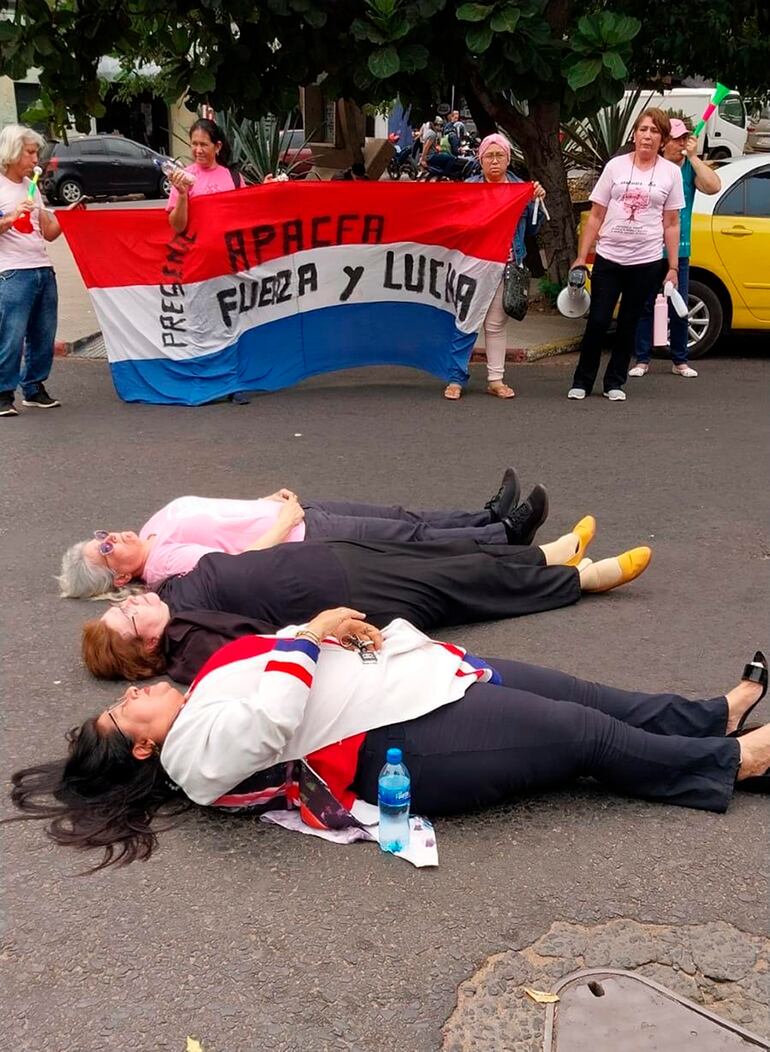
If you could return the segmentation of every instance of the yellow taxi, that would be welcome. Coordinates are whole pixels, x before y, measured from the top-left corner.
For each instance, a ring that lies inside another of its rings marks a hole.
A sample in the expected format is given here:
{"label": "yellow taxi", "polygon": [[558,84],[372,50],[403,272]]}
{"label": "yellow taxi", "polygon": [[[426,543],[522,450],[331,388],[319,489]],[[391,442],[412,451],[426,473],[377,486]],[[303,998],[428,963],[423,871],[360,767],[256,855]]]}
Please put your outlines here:
{"label": "yellow taxi", "polygon": [[727,330],[770,330],[770,157],[755,154],[734,160],[718,168],[722,184],[720,192],[712,197],[696,192],[692,218],[692,228],[689,297],[689,358],[697,358],[707,353]]}

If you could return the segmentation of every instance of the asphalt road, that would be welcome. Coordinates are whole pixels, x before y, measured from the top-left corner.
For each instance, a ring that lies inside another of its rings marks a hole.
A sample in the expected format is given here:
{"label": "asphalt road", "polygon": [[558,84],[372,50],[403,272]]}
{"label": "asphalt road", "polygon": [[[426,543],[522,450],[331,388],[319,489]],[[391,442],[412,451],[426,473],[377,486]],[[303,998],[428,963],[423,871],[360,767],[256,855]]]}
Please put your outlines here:
{"label": "asphalt road", "polygon": [[[97,528],[138,527],[162,502],[186,492],[249,498],[287,485],[305,496],[476,508],[493,493],[505,464],[516,463],[526,483],[545,482],[551,495],[551,517],[540,538],[556,537],[589,511],[599,520],[594,556],[649,542],[656,552],[649,572],[630,587],[545,615],[445,632],[480,654],[516,656],[619,685],[706,695],[728,690],[757,646],[768,649],[768,360],[757,353],[705,361],[698,381],[675,379],[664,368],[630,385],[627,404],[565,401],[573,357],[509,370],[520,396],[511,404],[485,397],[478,371],[472,392],[457,405],[442,401],[438,382],[406,370],[370,369],[319,378],[239,408],[226,404],[194,409],[126,405],[116,400],[104,362],[57,360],[50,385],[65,407],[2,420],[2,543],[5,771],[60,755],[63,731],[116,696],[117,687],[94,683],[80,666],[78,626],[101,606],[57,599],[53,578],[62,548]],[[723,919],[750,933],[767,931],[767,800],[738,794],[726,816],[631,801],[587,785],[438,824],[439,869],[419,871],[366,845],[339,847],[239,818],[196,811],[182,826],[164,834],[151,862],[90,877],[76,876],[87,860],[50,843],[36,822],[5,826],[4,852],[3,1045],[19,1052],[184,1051],[186,1034],[200,1039],[206,1052],[317,1052],[328,1049],[435,1051],[441,1044],[441,1026],[454,1007],[456,987],[491,954],[526,945],[560,919],[593,925],[616,916],[672,925]]]}

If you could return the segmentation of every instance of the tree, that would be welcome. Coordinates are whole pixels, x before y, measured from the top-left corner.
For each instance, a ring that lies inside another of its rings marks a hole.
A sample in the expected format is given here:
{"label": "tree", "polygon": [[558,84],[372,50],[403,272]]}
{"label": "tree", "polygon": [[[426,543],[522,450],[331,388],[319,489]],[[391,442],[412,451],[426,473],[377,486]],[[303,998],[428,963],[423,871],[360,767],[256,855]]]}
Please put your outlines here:
{"label": "tree", "polygon": [[519,144],[533,176],[547,186],[552,223],[544,225],[543,239],[552,278],[562,281],[574,253],[574,223],[559,139],[561,121],[590,114],[620,98],[627,78],[635,73],[658,78],[669,72],[706,73],[754,94],[767,87],[770,58],[765,0],[712,0],[696,9],[682,0],[647,0],[644,11],[656,33],[641,34],[634,0],[487,0],[471,3],[454,0],[232,0],[58,0],[53,7],[45,0],[17,0],[13,22],[0,22],[0,72],[19,78],[28,68],[39,67],[43,105],[60,125],[72,114],[81,128],[89,115],[101,112],[96,67],[102,54],[115,54],[130,68],[137,62],[156,61],[162,68],[169,100],[188,93],[190,106],[204,102],[249,117],[286,112],[295,102],[297,85],[313,83],[323,75],[326,95],[378,105],[398,97],[425,107],[444,96],[450,84],[466,97],[482,130],[499,125]]}

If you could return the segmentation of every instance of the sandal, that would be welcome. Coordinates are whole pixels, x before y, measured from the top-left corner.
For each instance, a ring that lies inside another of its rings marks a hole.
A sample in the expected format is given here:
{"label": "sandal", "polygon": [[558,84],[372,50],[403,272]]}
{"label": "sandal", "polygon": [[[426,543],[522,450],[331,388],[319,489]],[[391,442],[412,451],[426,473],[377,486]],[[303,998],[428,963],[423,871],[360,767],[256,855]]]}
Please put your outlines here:
{"label": "sandal", "polygon": [[461,385],[456,383],[450,383],[445,388],[443,394],[445,399],[450,400],[458,400],[462,397],[463,390]]}
{"label": "sandal", "polygon": [[757,650],[751,662],[745,665],[742,675],[740,680],[759,684],[763,689],[757,701],[744,713],[739,722],[736,729],[730,736],[739,736],[750,714],[763,699],[767,693],[768,685],[768,664],[764,652]]}
{"label": "sandal", "polygon": [[509,386],[502,381],[489,383],[486,390],[487,393],[495,397],[506,399],[510,399],[515,397],[515,391]]}

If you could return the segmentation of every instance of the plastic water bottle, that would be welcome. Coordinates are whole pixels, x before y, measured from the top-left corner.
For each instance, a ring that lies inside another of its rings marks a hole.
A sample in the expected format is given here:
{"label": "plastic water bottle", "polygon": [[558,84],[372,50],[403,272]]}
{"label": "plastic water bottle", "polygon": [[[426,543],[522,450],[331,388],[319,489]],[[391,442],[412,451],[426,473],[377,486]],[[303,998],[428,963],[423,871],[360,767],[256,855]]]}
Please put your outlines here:
{"label": "plastic water bottle", "polygon": [[378,783],[379,825],[379,834],[380,846],[383,851],[394,852],[400,851],[408,846],[410,837],[409,818],[411,791],[411,782],[409,773],[402,760],[402,751],[398,748],[388,748],[386,755],[386,762],[380,773]]}
{"label": "plastic water bottle", "polygon": [[156,158],[153,163],[162,170],[164,174],[168,176],[177,171],[182,172],[187,183],[191,186],[195,183],[196,179],[194,174],[185,170],[184,167],[171,158],[166,158],[162,160]]}
{"label": "plastic water bottle", "polygon": [[668,301],[663,294],[658,294],[655,300],[653,315],[653,345],[656,347],[665,347],[668,343]]}

